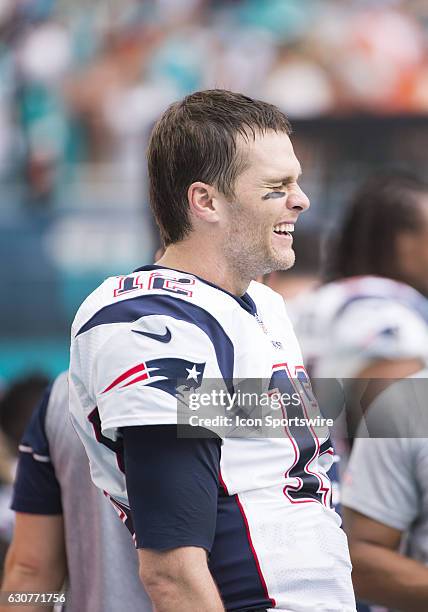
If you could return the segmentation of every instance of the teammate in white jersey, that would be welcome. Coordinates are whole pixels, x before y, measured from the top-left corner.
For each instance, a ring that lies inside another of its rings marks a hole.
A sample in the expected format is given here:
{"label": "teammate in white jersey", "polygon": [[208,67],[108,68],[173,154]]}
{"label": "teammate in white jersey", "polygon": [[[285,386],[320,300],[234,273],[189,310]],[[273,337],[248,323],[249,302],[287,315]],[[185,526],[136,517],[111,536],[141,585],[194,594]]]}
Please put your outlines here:
{"label": "teammate in white jersey", "polygon": [[324,383],[323,391],[327,398],[335,395],[339,399],[336,412],[340,411],[343,396],[337,392],[336,379],[341,379],[348,399],[346,415],[344,409],[336,422],[335,435],[339,430],[338,451],[346,457],[346,451],[340,448],[340,436],[345,435],[353,436],[366,407],[375,396],[385,388],[389,379],[409,376],[426,366],[428,359],[428,195],[428,186],[415,177],[398,173],[380,175],[370,180],[356,193],[336,233],[336,239],[327,257],[326,283],[296,302],[296,309],[291,308],[291,314],[310,375],[316,379],[330,379],[331,383]]}
{"label": "teammate in white jersey", "polygon": [[[331,487],[326,472],[332,457],[328,431],[315,431],[306,419],[315,408],[301,354],[280,295],[252,280],[258,275],[293,266],[292,232],[299,216],[310,204],[298,184],[301,169],[289,139],[290,127],[286,117],[275,107],[228,91],[214,90],[195,93],[172,105],[154,127],[148,151],[151,203],[167,250],[156,266],[146,266],[130,274],[106,280],[81,306],[73,323],[70,371],[70,406],[74,425],[87,450],[94,482],[105,491],[133,535],[139,554],[141,578],[157,612],[280,610],[308,612],[315,609],[342,612],[355,610],[346,537],[340,527],[340,519],[330,505]],[[177,437],[177,388],[180,379],[196,391],[213,379],[232,392],[238,380],[267,379],[267,392],[301,397],[297,405],[281,405],[282,417],[294,417],[276,438]]]}
{"label": "teammate in white jersey", "polygon": [[329,249],[324,284],[298,302],[298,308],[290,310],[306,362],[313,376],[323,378],[375,378],[408,376],[424,367],[428,354],[427,330],[428,318],[428,193],[428,186],[416,178],[405,174],[381,175],[370,180],[357,192],[336,232],[336,239]]}

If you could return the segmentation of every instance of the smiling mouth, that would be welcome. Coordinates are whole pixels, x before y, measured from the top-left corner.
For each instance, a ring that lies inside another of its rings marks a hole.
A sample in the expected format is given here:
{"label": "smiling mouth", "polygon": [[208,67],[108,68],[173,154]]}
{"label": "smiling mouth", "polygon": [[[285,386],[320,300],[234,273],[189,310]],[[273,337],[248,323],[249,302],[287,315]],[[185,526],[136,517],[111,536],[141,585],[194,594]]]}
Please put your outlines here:
{"label": "smiling mouth", "polygon": [[273,228],[273,232],[277,235],[290,236],[291,238],[291,235],[294,231],[294,224],[286,223],[282,223],[275,225]]}

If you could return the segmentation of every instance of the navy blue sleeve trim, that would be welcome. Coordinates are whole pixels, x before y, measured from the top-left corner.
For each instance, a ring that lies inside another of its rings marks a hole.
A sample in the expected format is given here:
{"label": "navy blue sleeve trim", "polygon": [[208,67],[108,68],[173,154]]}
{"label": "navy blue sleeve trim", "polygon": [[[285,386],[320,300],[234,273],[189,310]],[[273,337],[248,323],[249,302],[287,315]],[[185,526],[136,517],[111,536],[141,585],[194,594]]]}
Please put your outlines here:
{"label": "navy blue sleeve trim", "polygon": [[164,315],[194,324],[207,334],[214,347],[218,364],[223,377],[227,381],[233,380],[234,358],[234,350],[232,342],[216,318],[204,309],[194,304],[170,296],[152,295],[144,295],[113,303],[101,309],[77,332],[77,336],[97,326],[112,323],[135,321],[145,316],[156,315]]}
{"label": "navy blue sleeve trim", "polygon": [[29,423],[25,431],[19,448],[20,452],[11,508],[18,512],[49,515],[62,514],[61,490],[49,454],[49,444],[45,430],[45,419],[50,397],[51,388],[49,387],[40,403],[34,410]]}
{"label": "navy blue sleeve trim", "polygon": [[123,434],[126,481],[137,548],[149,548],[159,550],[166,550],[183,546],[197,546],[210,551],[214,541],[216,524],[218,495],[221,442],[220,438],[177,438],[177,427],[173,425],[144,426],[126,427],[121,430]]}
{"label": "navy blue sleeve trim", "polygon": [[334,451],[334,450],[330,437],[322,443],[320,447],[319,453],[320,455],[328,451]]}

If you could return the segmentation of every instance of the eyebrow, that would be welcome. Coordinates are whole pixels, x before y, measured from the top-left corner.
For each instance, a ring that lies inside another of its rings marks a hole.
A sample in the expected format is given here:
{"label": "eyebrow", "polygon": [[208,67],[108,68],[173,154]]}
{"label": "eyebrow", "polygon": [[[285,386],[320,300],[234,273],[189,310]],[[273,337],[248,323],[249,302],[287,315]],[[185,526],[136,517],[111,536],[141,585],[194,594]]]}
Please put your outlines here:
{"label": "eyebrow", "polygon": [[[295,180],[295,176],[291,176],[281,177],[279,178],[271,177],[263,179],[263,183],[266,184],[279,184],[281,185],[286,184],[294,180]],[[298,179],[302,174],[302,171],[300,170],[297,176]]]}

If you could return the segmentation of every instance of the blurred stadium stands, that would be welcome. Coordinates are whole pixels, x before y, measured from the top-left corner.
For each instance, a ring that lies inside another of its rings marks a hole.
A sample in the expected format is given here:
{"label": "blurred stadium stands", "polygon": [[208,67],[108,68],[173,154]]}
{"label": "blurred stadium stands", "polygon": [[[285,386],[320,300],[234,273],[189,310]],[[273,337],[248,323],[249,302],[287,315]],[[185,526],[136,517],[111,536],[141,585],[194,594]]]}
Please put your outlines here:
{"label": "blurred stadium stands", "polygon": [[0,0],[0,352],[0,379],[6,382],[35,368],[53,376],[67,366],[69,326],[79,302],[105,277],[149,262],[159,242],[148,210],[144,154],[147,136],[159,112],[170,102],[195,89],[225,87],[275,102],[289,114],[295,130],[294,141],[304,169],[303,182],[314,206],[301,222],[323,230],[335,220],[348,194],[365,175],[386,164],[426,171],[428,91],[428,4],[422,0],[265,0],[166,0],[140,1]]}

